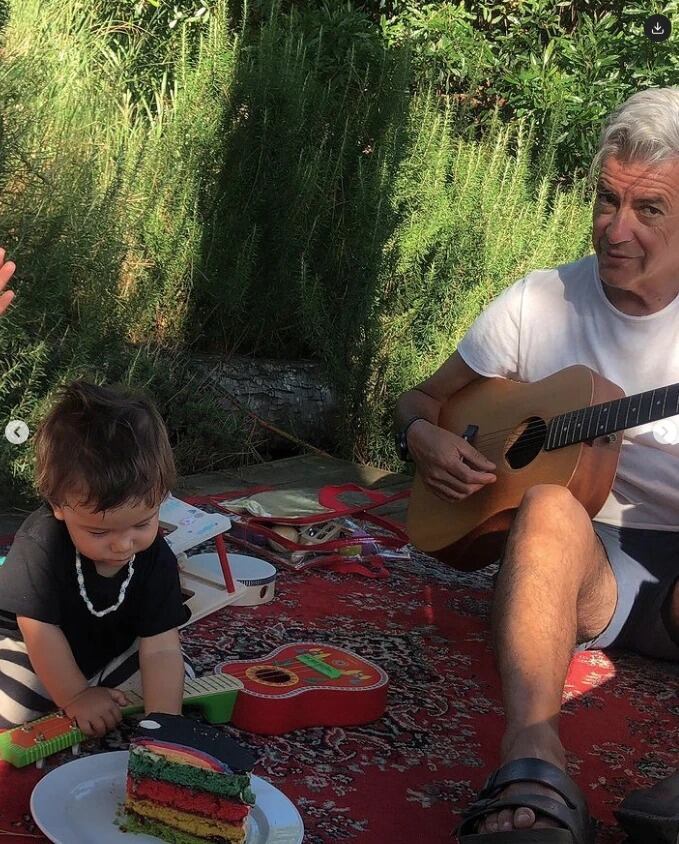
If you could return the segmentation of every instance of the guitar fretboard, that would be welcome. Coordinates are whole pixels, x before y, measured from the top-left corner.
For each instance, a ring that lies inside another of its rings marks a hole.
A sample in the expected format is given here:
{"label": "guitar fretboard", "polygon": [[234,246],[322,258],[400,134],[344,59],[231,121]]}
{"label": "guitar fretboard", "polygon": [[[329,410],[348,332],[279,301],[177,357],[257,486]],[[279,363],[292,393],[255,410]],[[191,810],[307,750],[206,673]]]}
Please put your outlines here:
{"label": "guitar fretboard", "polygon": [[[236,678],[225,675],[208,675],[191,680],[185,678],[183,699],[185,703],[189,703],[193,700],[216,694],[222,694],[228,691],[236,691],[242,688],[242,683]],[[127,714],[144,707],[143,697],[134,691],[125,691],[124,693],[129,703],[123,710]]]}
{"label": "guitar fretboard", "polygon": [[565,413],[555,417],[548,423],[544,450],[549,451],[557,449],[679,414],[679,383]]}

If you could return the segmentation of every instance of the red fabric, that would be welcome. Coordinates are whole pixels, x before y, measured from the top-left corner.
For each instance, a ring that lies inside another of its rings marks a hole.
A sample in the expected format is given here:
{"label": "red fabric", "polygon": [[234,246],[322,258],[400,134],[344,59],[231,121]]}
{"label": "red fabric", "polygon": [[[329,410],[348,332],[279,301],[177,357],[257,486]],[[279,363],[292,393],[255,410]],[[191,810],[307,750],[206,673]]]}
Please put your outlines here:
{"label": "red fabric", "polygon": [[183,787],[146,778],[134,779],[128,776],[127,783],[128,792],[138,799],[142,800],[146,799],[187,812],[214,818],[236,824],[249,814],[249,807],[229,801],[207,792],[199,792]]}
{"label": "red fabric", "polygon": [[[279,572],[274,602],[257,607],[225,608],[181,632],[184,646],[200,673],[210,672],[219,662],[263,656],[282,644],[295,641],[327,642],[350,649],[383,667],[391,677],[387,713],[378,721],[358,728],[311,728],[276,737],[253,736],[226,725],[225,732],[253,749],[259,760],[254,772],[270,780],[297,805],[305,822],[305,844],[324,844],[331,841],[382,844],[423,840],[430,844],[450,844],[460,811],[468,805],[497,761],[503,725],[501,702],[487,631],[493,572],[461,573],[419,554],[409,563],[390,563],[391,577],[385,581],[321,571]],[[568,751],[569,771],[583,791],[598,825],[598,844],[620,844],[624,839],[611,812],[631,789],[650,785],[674,770],[679,742],[679,701],[676,666],[626,654],[610,656],[593,652],[577,656],[571,667],[564,696],[562,735]],[[40,774],[34,769],[15,770],[0,765],[0,829],[17,833],[1,840],[17,844],[36,832],[28,816],[29,793]],[[103,741],[86,743],[85,752],[126,748],[133,726],[130,719]],[[49,759],[50,767],[70,760],[70,752]]]}
{"label": "red fabric", "polygon": [[[380,491],[368,489],[352,483],[338,485],[328,485],[318,489],[318,504],[326,510],[311,516],[269,517],[247,516],[241,513],[230,534],[230,542],[263,557],[275,565],[289,567],[295,570],[317,567],[345,574],[358,574],[371,578],[387,578],[389,574],[380,555],[383,549],[401,549],[409,540],[402,525],[373,511],[408,496],[409,490],[390,495]],[[308,559],[304,564],[292,563],[288,557],[289,552],[312,550],[309,545],[296,542],[281,536],[272,530],[274,523],[302,525],[316,523],[320,517],[328,520],[349,515],[361,519],[372,527],[372,532],[362,534],[368,541],[365,545],[358,536],[352,535],[317,543],[312,548],[318,555],[314,560]],[[195,506],[209,505],[231,515],[221,496],[194,496],[187,500]],[[342,551],[358,543],[364,545],[360,560],[348,560]],[[346,503],[341,497],[348,494],[359,495],[364,499],[362,503]],[[268,540],[273,540],[285,549],[286,553],[272,553]],[[369,538],[379,536],[379,547]],[[373,547],[374,553],[370,553],[369,546]],[[236,497],[236,493],[231,493],[230,498]]]}

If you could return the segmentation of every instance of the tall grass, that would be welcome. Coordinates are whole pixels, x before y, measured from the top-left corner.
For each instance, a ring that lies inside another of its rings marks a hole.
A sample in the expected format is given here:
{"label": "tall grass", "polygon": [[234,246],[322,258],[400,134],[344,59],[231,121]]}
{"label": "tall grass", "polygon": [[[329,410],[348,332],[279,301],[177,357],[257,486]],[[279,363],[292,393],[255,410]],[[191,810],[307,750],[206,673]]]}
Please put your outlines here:
{"label": "tall grass", "polygon": [[[105,17],[78,0],[13,0],[0,69],[0,239],[19,265],[16,303],[0,324],[0,419],[23,418],[35,426],[58,383],[77,374],[146,385],[157,398],[170,427],[182,471],[202,470],[253,455],[256,443],[238,419],[225,420],[208,388],[191,383],[185,355],[193,350],[315,357],[323,361],[342,400],[346,419],[337,453],[388,465],[389,412],[397,393],[427,374],[451,352],[465,327],[489,298],[528,269],[571,260],[587,252],[588,210],[581,185],[565,193],[553,190],[549,165],[538,183],[529,171],[530,134],[527,127],[496,125],[479,144],[460,132],[460,116],[427,91],[413,94],[407,51],[386,48],[363,16],[339,5],[283,12],[277,3],[230,30],[228,3],[217,0],[202,30],[173,29],[162,72],[141,60],[150,36],[144,29]],[[0,441],[0,479],[9,490],[27,491],[32,473],[27,451]]]}
{"label": "tall grass", "polygon": [[451,111],[434,109],[429,96],[414,99],[409,120],[409,146],[392,191],[391,202],[398,210],[399,223],[385,253],[379,286],[380,296],[374,303],[366,336],[370,348],[369,361],[351,394],[355,402],[351,413],[361,421],[353,445],[361,458],[385,465],[393,465],[391,446],[386,436],[395,400],[405,390],[427,377],[450,355],[476,316],[502,289],[533,269],[550,267],[579,258],[589,251],[591,213],[584,182],[569,190],[554,188],[548,175],[536,183],[530,174],[531,134],[523,123],[503,127],[496,120],[489,135],[478,143],[454,136],[449,129],[455,118]]}
{"label": "tall grass", "polygon": [[[4,32],[3,62],[0,66],[0,100],[3,132],[0,141],[0,238],[18,264],[16,304],[0,325],[0,417],[24,418],[34,429],[58,383],[80,374],[97,380],[128,381],[146,386],[158,400],[170,426],[181,470],[203,469],[231,454],[236,459],[252,454],[252,431],[236,429],[241,420],[226,417],[206,386],[193,382],[180,350],[187,344],[185,319],[200,252],[201,232],[199,205],[210,179],[210,157],[220,144],[220,113],[215,104],[228,88],[235,46],[218,15],[214,17],[205,38],[205,48],[196,61],[178,34],[171,87],[161,82],[150,96],[132,96],[129,72],[143,44],[144,32],[127,31],[119,22],[100,18],[84,3],[23,1],[12,3],[10,22]],[[0,441],[0,478],[9,494],[29,494],[31,471],[29,448],[12,446]]]}

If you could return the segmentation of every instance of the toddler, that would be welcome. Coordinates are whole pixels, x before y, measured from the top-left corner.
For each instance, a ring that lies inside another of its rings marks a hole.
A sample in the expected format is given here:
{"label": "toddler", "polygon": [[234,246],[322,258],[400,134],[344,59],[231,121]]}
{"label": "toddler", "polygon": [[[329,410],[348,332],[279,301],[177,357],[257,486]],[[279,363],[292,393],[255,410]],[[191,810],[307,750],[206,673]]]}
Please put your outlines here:
{"label": "toddler", "polygon": [[175,480],[174,461],[165,426],[155,407],[143,396],[126,389],[114,389],[77,381],[66,387],[35,435],[36,486],[44,502],[20,527],[0,572],[0,728],[20,724],[57,708],[65,711],[86,734],[100,736],[118,724],[125,701],[124,689],[142,690],[146,712],[181,713],[184,677],[195,675],[181,653],[178,628],[190,615],[182,603],[177,560],[159,532],[159,507]]}

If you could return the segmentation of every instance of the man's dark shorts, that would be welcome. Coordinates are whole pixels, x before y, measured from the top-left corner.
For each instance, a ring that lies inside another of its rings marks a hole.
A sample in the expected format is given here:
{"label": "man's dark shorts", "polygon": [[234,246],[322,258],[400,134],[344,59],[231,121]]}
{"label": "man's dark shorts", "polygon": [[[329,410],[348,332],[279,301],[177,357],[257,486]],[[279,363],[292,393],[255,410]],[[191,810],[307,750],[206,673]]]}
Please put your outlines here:
{"label": "man's dark shorts", "polygon": [[655,658],[679,661],[679,641],[674,642],[668,631],[669,596],[679,576],[679,532],[619,527],[594,521],[594,529],[602,542],[617,582],[618,596],[616,608],[608,627],[596,638],[578,646],[577,650],[612,648],[628,649]]}

